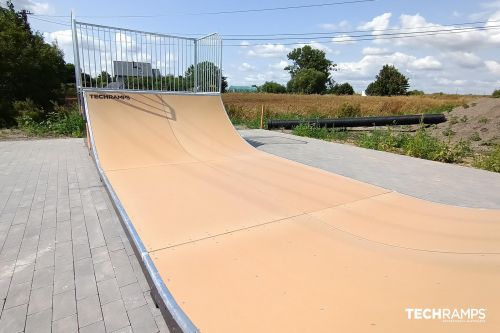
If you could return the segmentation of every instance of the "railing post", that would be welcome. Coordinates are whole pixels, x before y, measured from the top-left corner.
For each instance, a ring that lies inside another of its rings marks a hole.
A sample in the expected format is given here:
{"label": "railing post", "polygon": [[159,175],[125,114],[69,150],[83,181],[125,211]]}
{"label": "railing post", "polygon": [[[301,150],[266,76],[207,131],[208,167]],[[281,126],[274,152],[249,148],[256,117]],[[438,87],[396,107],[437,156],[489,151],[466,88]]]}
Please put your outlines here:
{"label": "railing post", "polygon": [[79,49],[77,32],[76,23],[73,12],[71,12],[71,27],[72,31],[74,60],[73,59],[75,71],[76,87],[77,98],[80,105],[81,106],[82,106],[81,95],[80,97],[82,85],[81,80],[81,72],[79,54]]}
{"label": "railing post", "polygon": [[223,45],[223,41],[219,36],[220,48],[219,53],[220,51],[219,58],[219,93],[222,93],[222,75],[223,77],[222,70],[222,55]]}
{"label": "railing post", "polygon": [[194,76],[194,92],[197,93],[198,91],[198,40],[195,39],[194,42],[194,66],[193,70]]}

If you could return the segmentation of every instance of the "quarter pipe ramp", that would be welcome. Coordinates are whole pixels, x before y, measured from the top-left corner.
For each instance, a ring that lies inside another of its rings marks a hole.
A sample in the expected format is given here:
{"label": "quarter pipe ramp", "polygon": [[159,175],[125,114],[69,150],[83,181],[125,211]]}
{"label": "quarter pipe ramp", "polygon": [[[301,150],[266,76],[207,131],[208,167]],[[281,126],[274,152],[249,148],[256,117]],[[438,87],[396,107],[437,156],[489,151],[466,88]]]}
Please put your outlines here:
{"label": "quarter pipe ramp", "polygon": [[[156,299],[172,319],[172,330],[195,331],[214,333],[241,332],[500,332],[500,211],[453,207],[423,201],[263,153],[251,147],[236,132],[228,119],[219,96],[140,93],[86,92],[84,98],[92,149],[99,169],[127,228],[158,295]],[[437,313],[430,318],[417,315],[427,308]],[[459,317],[451,318],[445,313],[464,310]],[[478,309],[484,309],[485,316],[470,316]]]}

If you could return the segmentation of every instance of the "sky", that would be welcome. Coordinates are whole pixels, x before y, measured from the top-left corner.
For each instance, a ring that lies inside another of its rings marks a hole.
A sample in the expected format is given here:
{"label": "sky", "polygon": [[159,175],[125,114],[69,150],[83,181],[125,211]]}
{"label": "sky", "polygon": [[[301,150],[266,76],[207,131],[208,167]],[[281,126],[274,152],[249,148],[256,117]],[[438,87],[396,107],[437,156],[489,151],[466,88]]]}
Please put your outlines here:
{"label": "sky", "polygon": [[[410,80],[410,89],[419,89],[428,93],[437,92],[468,94],[489,94],[500,87],[500,0],[469,1],[429,0],[379,0],[319,6],[314,5],[343,1],[339,0],[284,0],[243,2],[223,0],[212,2],[194,0],[186,1],[121,1],[19,0],[13,2],[17,9],[27,9],[36,15],[29,16],[32,28],[42,33],[48,42],[56,41],[64,52],[66,61],[73,62],[72,42],[69,24],[71,10],[79,21],[140,30],[180,35],[218,33],[224,37],[223,60],[223,71],[230,85],[259,85],[269,80],[285,84],[290,78],[288,72],[283,69],[289,62],[286,55],[294,48],[307,44],[324,51],[328,59],[337,64],[337,71],[332,72],[332,77],[337,83],[349,82],[358,93],[364,90],[385,64],[395,65]],[[241,36],[239,40],[228,40],[228,35],[285,34],[299,34],[314,33],[307,35],[271,36],[279,40],[251,40],[260,37]],[[391,33],[410,33],[417,31],[438,31],[441,33],[389,39]],[[250,11],[235,13],[233,11],[286,7],[297,6],[302,8],[282,10]],[[456,29],[481,26],[482,30],[473,29],[465,31]],[[453,34],[442,30],[455,29]],[[282,39],[292,37],[300,39]]]}

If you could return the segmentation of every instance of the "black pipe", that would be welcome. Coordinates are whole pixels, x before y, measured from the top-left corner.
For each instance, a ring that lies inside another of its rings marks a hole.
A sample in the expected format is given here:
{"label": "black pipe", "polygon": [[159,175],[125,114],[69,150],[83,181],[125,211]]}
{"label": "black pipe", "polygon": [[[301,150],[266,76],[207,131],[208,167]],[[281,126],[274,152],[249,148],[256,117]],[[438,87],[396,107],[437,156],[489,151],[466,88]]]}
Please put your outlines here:
{"label": "black pipe", "polygon": [[422,115],[385,116],[383,117],[363,117],[347,118],[325,119],[314,119],[292,120],[269,120],[267,123],[267,129],[273,129],[277,128],[290,129],[302,124],[307,124],[310,126],[333,128],[362,127],[396,125],[413,125],[422,123],[425,124],[438,124],[446,121],[446,118],[444,114],[424,114]]}

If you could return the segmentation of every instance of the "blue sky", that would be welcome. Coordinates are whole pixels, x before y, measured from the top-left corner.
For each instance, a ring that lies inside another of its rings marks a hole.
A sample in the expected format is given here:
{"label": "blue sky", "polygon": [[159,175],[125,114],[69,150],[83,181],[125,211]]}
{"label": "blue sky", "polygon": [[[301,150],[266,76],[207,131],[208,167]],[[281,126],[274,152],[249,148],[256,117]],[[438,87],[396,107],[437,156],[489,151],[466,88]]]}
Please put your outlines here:
{"label": "blue sky", "polygon": [[[56,41],[65,52],[67,61],[72,61],[71,36],[66,25],[44,22],[39,19],[69,24],[69,13],[73,10],[80,21],[157,32],[183,34],[218,32],[223,35],[232,34],[264,34],[283,33],[332,32],[332,38],[319,40],[306,38],[297,42],[308,43],[325,51],[329,59],[338,64],[338,71],[331,73],[336,82],[350,82],[358,92],[365,89],[385,63],[393,64],[409,77],[412,89],[421,89],[427,92],[472,93],[488,94],[500,87],[500,0],[470,1],[427,0],[413,1],[380,0],[361,3],[277,11],[212,15],[192,15],[207,12],[290,6],[334,2],[326,0],[293,0],[240,2],[224,0],[210,3],[206,1],[103,1],[21,0],[13,2],[17,8],[26,8],[39,15],[49,15],[31,19],[32,28],[43,33],[48,41]],[[231,84],[242,85],[261,84],[269,79],[285,84],[289,78],[288,73],[282,69],[287,63],[286,54],[298,45],[285,45],[291,40],[259,41],[242,40],[238,41],[225,41],[223,60],[223,70]],[[378,30],[393,29],[425,29],[440,30],[439,26],[479,21],[486,22],[478,25],[489,26],[488,30],[412,38],[385,40],[377,38]],[[367,41],[356,41],[343,35],[352,35],[352,30],[366,30],[374,37]],[[166,15],[160,17],[138,18],[98,17],[118,15]]]}

